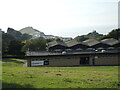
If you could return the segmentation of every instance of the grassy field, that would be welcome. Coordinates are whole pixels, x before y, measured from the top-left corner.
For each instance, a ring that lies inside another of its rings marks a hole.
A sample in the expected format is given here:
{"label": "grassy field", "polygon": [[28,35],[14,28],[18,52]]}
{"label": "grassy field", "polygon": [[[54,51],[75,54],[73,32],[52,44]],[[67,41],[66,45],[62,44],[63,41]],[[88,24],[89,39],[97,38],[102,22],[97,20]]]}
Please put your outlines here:
{"label": "grassy field", "polygon": [[3,83],[3,88],[118,88],[118,87],[120,84],[120,83],[118,80],[118,66],[98,66],[74,67],[23,67],[23,64],[25,60],[15,59],[3,59],[2,63],[3,67],[3,75],[2,79]]}

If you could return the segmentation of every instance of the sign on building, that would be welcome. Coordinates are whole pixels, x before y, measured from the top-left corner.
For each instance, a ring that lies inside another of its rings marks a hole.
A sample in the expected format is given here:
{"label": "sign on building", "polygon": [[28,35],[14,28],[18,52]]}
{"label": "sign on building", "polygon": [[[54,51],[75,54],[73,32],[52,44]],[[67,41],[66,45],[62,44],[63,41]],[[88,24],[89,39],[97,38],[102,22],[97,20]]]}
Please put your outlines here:
{"label": "sign on building", "polygon": [[31,66],[35,66],[44,65],[44,61],[31,61]]}

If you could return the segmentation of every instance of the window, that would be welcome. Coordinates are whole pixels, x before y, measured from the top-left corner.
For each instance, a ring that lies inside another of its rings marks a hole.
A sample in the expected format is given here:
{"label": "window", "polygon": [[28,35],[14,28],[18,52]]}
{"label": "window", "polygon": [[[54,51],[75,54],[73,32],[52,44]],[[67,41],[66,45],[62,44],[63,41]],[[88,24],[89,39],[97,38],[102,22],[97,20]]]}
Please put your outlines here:
{"label": "window", "polygon": [[49,61],[44,61],[44,65],[49,65]]}

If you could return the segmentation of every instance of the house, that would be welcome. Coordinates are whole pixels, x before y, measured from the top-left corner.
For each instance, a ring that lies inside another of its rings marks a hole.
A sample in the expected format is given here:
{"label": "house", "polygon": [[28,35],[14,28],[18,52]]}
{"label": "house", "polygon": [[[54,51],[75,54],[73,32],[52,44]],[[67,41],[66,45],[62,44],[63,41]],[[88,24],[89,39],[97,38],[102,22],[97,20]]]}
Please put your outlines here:
{"label": "house", "polygon": [[[48,51],[28,51],[26,52],[27,62],[27,66],[30,67],[60,67],[65,66],[63,67],[72,66],[90,66],[107,65],[117,65],[118,67],[120,60],[120,50],[119,41],[117,41],[113,39],[99,41],[91,39],[92,40],[87,40],[83,42],[79,42],[75,40],[71,40],[71,41],[65,43],[60,41],[55,41],[48,43]],[[109,49],[112,45],[113,49]],[[90,50],[88,49],[93,48]],[[109,41],[110,40],[112,41]]]}

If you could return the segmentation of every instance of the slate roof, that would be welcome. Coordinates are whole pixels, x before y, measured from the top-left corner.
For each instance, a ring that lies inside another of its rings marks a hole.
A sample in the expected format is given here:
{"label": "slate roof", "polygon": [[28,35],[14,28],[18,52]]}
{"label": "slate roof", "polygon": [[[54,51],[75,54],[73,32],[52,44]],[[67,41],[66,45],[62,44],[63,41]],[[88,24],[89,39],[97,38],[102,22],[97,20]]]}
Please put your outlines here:
{"label": "slate roof", "polygon": [[46,45],[48,45],[48,48],[58,45],[64,46],[67,47],[67,46],[64,42],[58,41],[53,41],[51,42],[50,42]]}
{"label": "slate roof", "polygon": [[78,42],[77,40],[72,40],[67,42],[66,43],[68,47],[72,47],[72,46],[80,44],[88,46],[82,42]]}
{"label": "slate roof", "polygon": [[112,46],[113,45],[120,43],[119,41],[113,38],[109,38],[107,39],[101,40],[101,42]]}
{"label": "slate roof", "polygon": [[120,41],[112,38],[108,38],[110,39],[105,39],[100,41],[93,39],[89,39],[82,42],[78,42],[77,40],[72,40],[65,43],[60,41],[53,41],[48,43],[48,48],[58,45],[65,46],[66,47],[70,47],[80,44],[78,45],[82,45],[86,46],[91,47],[98,44],[105,44],[109,46],[107,47],[115,45],[120,43]]}
{"label": "slate roof", "polygon": [[89,46],[93,46],[100,43],[100,41],[93,39],[90,39],[83,41],[83,43]]}

